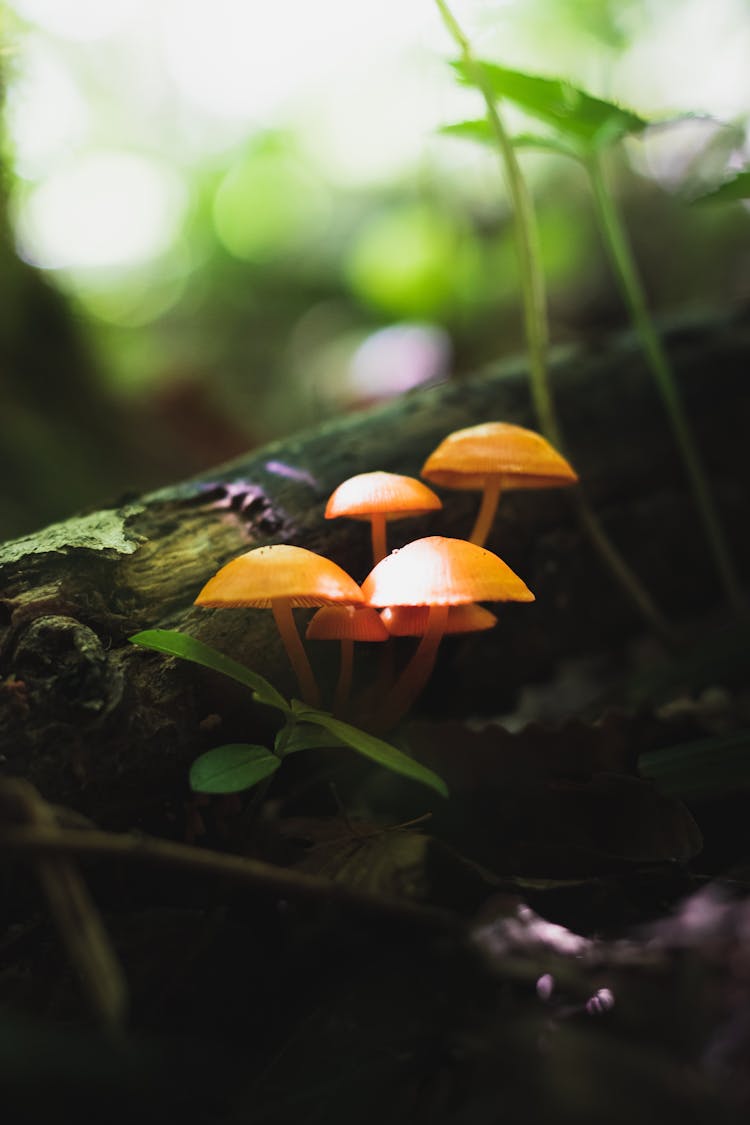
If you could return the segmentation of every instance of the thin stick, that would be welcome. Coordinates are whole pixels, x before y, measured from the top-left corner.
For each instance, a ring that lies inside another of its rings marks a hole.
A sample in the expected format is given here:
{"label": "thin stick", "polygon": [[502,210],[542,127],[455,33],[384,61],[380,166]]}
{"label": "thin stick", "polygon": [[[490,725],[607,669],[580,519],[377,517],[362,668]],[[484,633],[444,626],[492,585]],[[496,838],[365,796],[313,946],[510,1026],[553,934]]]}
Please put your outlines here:
{"label": "thin stick", "polygon": [[154,863],[243,884],[284,899],[335,904],[369,915],[441,930],[460,930],[460,919],[450,912],[400,899],[374,895],[356,888],[298,871],[274,866],[258,860],[215,852],[152,837],[77,830],[51,832],[47,827],[22,827],[0,830],[0,849],[33,855],[75,854],[80,856],[107,857]]}
{"label": "thin stick", "polygon": [[127,985],[123,971],[100,917],[81,876],[72,860],[60,852],[60,840],[66,834],[57,825],[53,811],[27,782],[20,779],[7,779],[2,782],[0,794],[4,803],[27,822],[27,827],[9,830],[44,837],[50,842],[49,854],[40,853],[33,861],[35,872],[70,962],[80,982],[94,1015],[105,1029],[116,1032],[122,1029],[127,1009]]}

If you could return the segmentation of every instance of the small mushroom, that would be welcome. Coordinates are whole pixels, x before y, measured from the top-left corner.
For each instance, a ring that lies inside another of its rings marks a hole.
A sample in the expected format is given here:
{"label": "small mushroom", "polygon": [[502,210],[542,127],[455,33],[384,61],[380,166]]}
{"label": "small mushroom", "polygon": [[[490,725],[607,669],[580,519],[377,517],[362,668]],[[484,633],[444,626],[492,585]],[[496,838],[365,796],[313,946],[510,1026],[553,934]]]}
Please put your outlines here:
{"label": "small mushroom", "polygon": [[[423,636],[426,632],[430,610],[428,606],[392,606],[381,611],[380,618],[390,636]],[[469,633],[487,630],[497,625],[497,617],[485,608],[474,603],[470,603],[463,605],[452,605],[449,609],[444,635]]]}
{"label": "small mushroom", "polygon": [[348,574],[330,560],[302,547],[281,544],[256,548],[232,560],[218,571],[201,590],[194,604],[206,607],[242,607],[271,608],[280,636],[298,680],[303,700],[311,706],[319,706],[319,691],[293,617],[292,608],[340,604],[361,604],[364,600],[360,588]]}
{"label": "small mushroom", "polygon": [[341,605],[323,607],[317,611],[308,624],[305,637],[309,640],[340,640],[340,668],[333,703],[333,713],[340,715],[344,713],[348,700],[352,681],[353,647],[355,641],[383,642],[388,640],[390,635],[379,614],[372,607],[364,606]]}
{"label": "small mushroom", "polygon": [[567,486],[577,482],[577,475],[568,462],[538,433],[510,423],[490,422],[457,431],[447,436],[427,459],[420,474],[431,482],[443,487],[464,490],[483,490],[482,502],[469,539],[473,543],[482,546],[486,541],[502,491]]}
{"label": "small mushroom", "polygon": [[433,491],[416,479],[383,471],[375,471],[356,475],[343,482],[331,495],[326,506],[325,515],[327,519],[347,516],[351,518],[370,521],[374,566],[387,554],[386,542],[386,522],[424,514],[442,508],[442,503]]}
{"label": "small mushroom", "polygon": [[482,547],[463,540],[434,536],[414,541],[398,551],[393,552],[376,566],[361,586],[367,604],[377,607],[412,606],[429,606],[427,626],[417,649],[383,704],[381,718],[382,728],[395,724],[407,711],[425,685],[433,669],[440,641],[446,629],[450,607],[481,601],[534,601],[534,595],[520,578],[497,556]]}

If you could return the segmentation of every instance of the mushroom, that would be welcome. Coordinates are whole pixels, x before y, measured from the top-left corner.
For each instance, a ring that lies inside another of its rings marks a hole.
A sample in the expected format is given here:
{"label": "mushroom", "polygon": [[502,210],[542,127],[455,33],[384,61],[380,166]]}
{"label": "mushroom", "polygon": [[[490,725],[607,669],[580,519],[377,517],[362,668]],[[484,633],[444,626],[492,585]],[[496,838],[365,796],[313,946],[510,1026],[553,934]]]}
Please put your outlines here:
{"label": "mushroom", "polygon": [[[381,611],[380,617],[390,636],[404,636],[422,637],[426,634],[430,610],[428,606],[390,606]],[[474,603],[470,603],[463,605],[454,605],[449,607],[447,622],[444,631],[445,635],[482,631],[494,627],[497,623],[497,617],[486,609]],[[388,646],[383,653],[390,653],[390,660],[383,663],[374,697],[383,696],[393,680],[393,656],[392,651]]]}
{"label": "mushroom", "polygon": [[330,560],[304,548],[290,545],[271,545],[254,549],[232,560],[218,571],[203,588],[194,603],[206,607],[244,607],[271,608],[280,636],[298,680],[303,700],[311,706],[319,706],[319,691],[293,617],[292,608],[340,604],[361,604],[364,599],[360,588],[348,574]]}
{"label": "mushroom", "polygon": [[343,715],[348,699],[351,685],[354,641],[388,641],[390,634],[379,614],[369,606],[338,605],[321,607],[307,625],[306,638],[314,640],[340,640],[340,668],[333,703],[333,713]]}
{"label": "mushroom", "polygon": [[386,556],[386,522],[418,515],[442,508],[442,502],[433,491],[416,479],[383,471],[374,471],[356,475],[343,482],[330,496],[325,511],[325,518],[330,519],[345,516],[362,520],[370,520],[374,566]]}
{"label": "mushroom", "polygon": [[482,502],[470,537],[472,544],[484,545],[496,511],[500,493],[504,490],[558,487],[574,484],[579,479],[571,466],[541,435],[520,426],[501,422],[488,422],[449,434],[427,459],[420,474],[431,482],[444,487],[465,490],[483,490]]}
{"label": "mushroom", "polygon": [[[429,614],[429,606],[391,606],[381,611],[380,618],[390,636],[423,636],[426,631]],[[474,603],[450,606],[444,634],[460,634],[488,630],[497,624],[497,617],[485,608]]]}
{"label": "mushroom", "polygon": [[428,680],[434,666],[439,644],[447,625],[450,607],[481,601],[534,601],[534,596],[524,583],[500,558],[484,548],[463,540],[434,536],[414,541],[398,551],[393,552],[376,566],[361,586],[366,603],[375,607],[412,606],[429,606],[426,629],[417,649],[384,702],[381,717],[383,728],[393,725],[405,714]]}

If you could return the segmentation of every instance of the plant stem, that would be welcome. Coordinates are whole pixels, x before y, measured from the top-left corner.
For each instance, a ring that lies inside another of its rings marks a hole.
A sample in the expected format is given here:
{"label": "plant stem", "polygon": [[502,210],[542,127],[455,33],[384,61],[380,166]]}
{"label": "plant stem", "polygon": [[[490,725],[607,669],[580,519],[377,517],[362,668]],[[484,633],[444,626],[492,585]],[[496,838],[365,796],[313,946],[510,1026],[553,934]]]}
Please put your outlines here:
{"label": "plant stem", "polygon": [[642,284],[622,218],[615,199],[607,184],[601,154],[594,153],[586,162],[602,236],[624,299],[664,404],[692,488],[694,499],[715,564],[730,604],[737,610],[744,608],[744,599],[741,587],[694,439],[688,417],[666,353],[649,312]]}
{"label": "plant stem", "polygon": [[674,645],[676,640],[674,630],[643,585],[608,538],[601,524],[579,488],[572,488],[571,499],[579,521],[588,536],[589,540],[609,567],[611,573],[639,610],[641,614],[665,644]]}
{"label": "plant stem", "polygon": [[497,109],[492,91],[485,79],[481,66],[474,57],[468,41],[444,0],[435,0],[448,30],[461,51],[463,61],[472,81],[484,96],[488,120],[496,141],[513,205],[514,227],[518,258],[525,331],[529,355],[530,377],[532,396],[542,431],[554,445],[560,446],[560,435],[547,375],[548,327],[546,309],[546,289],[543,272],[538,266],[541,259],[536,221],[532,200],[519,166],[517,155]]}
{"label": "plant stem", "polygon": [[[518,256],[526,339],[528,348],[531,392],[541,431],[550,443],[562,451],[564,447],[549,384],[547,365],[548,329],[546,294],[533,204],[520,168],[515,149],[498,112],[493,92],[485,78],[481,64],[475,59],[468,41],[444,0],[435,0],[447,28],[460,50],[467,73],[484,98],[488,120],[496,141],[513,203],[514,225]],[[581,522],[599,555],[653,629],[665,641],[672,640],[672,630],[648,593],[612,543],[582,493],[576,489],[575,504]]]}

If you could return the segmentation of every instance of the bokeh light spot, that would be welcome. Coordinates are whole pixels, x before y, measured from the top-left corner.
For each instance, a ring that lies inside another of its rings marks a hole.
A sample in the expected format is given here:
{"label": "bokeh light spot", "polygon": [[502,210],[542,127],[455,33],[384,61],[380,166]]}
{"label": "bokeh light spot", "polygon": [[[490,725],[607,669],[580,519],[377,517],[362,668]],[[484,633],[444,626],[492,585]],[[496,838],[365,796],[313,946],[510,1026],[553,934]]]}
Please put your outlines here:
{"label": "bokeh light spot", "polygon": [[244,260],[262,262],[285,255],[310,243],[324,234],[330,213],[328,195],[323,185],[291,154],[282,150],[251,154],[236,164],[221,181],[214,200],[213,216],[216,233],[224,246],[233,256]]}
{"label": "bokeh light spot", "polygon": [[99,150],[73,160],[17,200],[17,234],[20,254],[33,265],[48,269],[105,269],[138,264],[158,256],[171,245],[183,221],[186,205],[186,193],[178,176],[170,169],[144,156],[131,153]]}
{"label": "bokeh light spot", "polygon": [[457,260],[471,252],[473,245],[461,235],[449,218],[424,205],[406,205],[382,212],[366,225],[355,242],[350,255],[347,272],[354,291],[362,299],[388,313],[406,317],[427,318],[437,316],[451,305],[457,290]]}
{"label": "bokeh light spot", "polygon": [[116,32],[144,6],[144,0],[13,0],[13,6],[20,15],[62,38],[77,41],[92,41]]}

